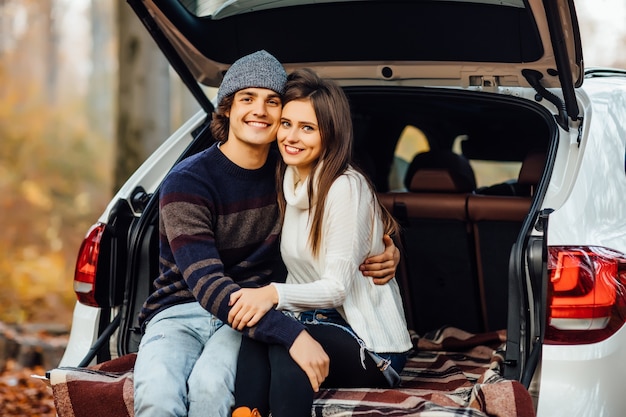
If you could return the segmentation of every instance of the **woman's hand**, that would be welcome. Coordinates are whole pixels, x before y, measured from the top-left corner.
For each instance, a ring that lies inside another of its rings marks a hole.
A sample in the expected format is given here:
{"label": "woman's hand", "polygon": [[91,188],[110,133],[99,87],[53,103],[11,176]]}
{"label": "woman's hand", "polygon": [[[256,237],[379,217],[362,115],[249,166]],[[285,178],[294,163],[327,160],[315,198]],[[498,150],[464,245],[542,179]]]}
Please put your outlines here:
{"label": "woman's hand", "polygon": [[260,288],[243,288],[231,294],[229,305],[231,309],[228,316],[228,321],[232,328],[240,331],[247,327],[251,327],[257,324],[260,319],[271,309],[278,303],[278,295],[275,289],[272,285],[268,285]]}
{"label": "woman's hand", "polygon": [[319,343],[304,329],[297,337],[288,352],[292,358],[301,368],[305,373],[309,379],[314,392],[319,392],[320,386],[329,374],[329,368],[330,358]]}
{"label": "woman's hand", "polygon": [[363,264],[360,265],[360,269],[364,276],[372,277],[375,284],[381,285],[385,284],[395,277],[397,267],[400,261],[400,252],[389,235],[383,235],[383,241],[385,244],[385,251],[381,254],[366,259]]}

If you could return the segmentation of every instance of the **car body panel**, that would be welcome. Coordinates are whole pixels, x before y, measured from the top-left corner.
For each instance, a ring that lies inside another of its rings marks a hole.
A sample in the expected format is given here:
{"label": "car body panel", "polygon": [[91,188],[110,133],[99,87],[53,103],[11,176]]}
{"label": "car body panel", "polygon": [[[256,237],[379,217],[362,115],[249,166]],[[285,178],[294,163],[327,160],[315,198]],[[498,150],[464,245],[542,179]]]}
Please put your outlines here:
{"label": "car body panel", "polygon": [[[626,206],[623,199],[626,194],[626,175],[624,171],[626,146],[626,128],[623,122],[626,118],[626,76],[619,79],[588,79],[577,94],[584,119],[581,138],[576,132],[563,132],[543,206],[555,210],[550,215],[547,238],[549,246],[596,246],[608,248],[626,254]],[[609,338],[599,343],[571,345],[543,345],[540,371],[537,417],[579,416],[592,417],[603,415],[614,416],[626,409],[626,400],[620,380],[626,372],[626,326],[621,328]]]}
{"label": "car body panel", "polygon": [[[623,203],[626,192],[626,175],[624,171],[624,154],[626,147],[626,104],[624,100],[626,93],[626,77],[620,82],[604,78],[586,80],[586,87],[577,93],[584,116],[580,146],[578,142],[578,132],[573,130],[562,136],[548,191],[542,207],[555,209],[550,218],[550,229],[548,244],[553,246],[568,245],[595,245],[607,247],[626,253],[626,207]],[[598,181],[609,178],[613,181]],[[585,225],[580,224],[582,218]]]}
{"label": "car body panel", "polygon": [[88,306],[76,301],[73,312],[72,323],[69,339],[66,348],[58,366],[77,366],[87,354],[91,347],[98,337],[98,325],[102,308]]}
{"label": "car body panel", "polygon": [[622,327],[617,333],[602,342],[586,345],[563,346],[559,345],[543,345],[541,370],[542,376],[539,386],[539,398],[537,412],[537,417],[567,417],[578,416],[582,417],[615,416],[623,415],[623,410],[626,410],[626,398],[622,381],[626,371],[626,328]]}

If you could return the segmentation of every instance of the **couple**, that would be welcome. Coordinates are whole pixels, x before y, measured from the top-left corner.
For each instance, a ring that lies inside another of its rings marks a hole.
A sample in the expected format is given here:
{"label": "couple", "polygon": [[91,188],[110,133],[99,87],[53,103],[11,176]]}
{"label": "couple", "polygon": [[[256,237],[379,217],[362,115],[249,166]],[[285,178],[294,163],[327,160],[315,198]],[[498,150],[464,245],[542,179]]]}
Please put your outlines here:
{"label": "couple", "polygon": [[[360,277],[358,264],[368,255],[383,252],[383,233],[393,231],[393,220],[378,203],[366,179],[349,165],[352,136],[348,103],[341,89],[306,70],[287,76],[280,62],[263,50],[237,60],[227,72],[218,92],[218,107],[211,127],[218,144],[179,163],[168,175],[160,189],[160,275],[154,282],[156,290],[146,301],[139,316],[144,333],[135,366],[135,415],[230,416],[235,385],[236,404],[260,409],[266,417],[270,408],[273,415],[309,415],[313,394],[321,386],[382,385],[402,367],[411,346],[396,282],[385,283],[394,275],[397,251],[388,238],[385,252],[366,261],[364,274],[382,278],[377,286],[372,279]],[[277,136],[284,162],[269,148]],[[297,394],[284,393],[285,386]]]}

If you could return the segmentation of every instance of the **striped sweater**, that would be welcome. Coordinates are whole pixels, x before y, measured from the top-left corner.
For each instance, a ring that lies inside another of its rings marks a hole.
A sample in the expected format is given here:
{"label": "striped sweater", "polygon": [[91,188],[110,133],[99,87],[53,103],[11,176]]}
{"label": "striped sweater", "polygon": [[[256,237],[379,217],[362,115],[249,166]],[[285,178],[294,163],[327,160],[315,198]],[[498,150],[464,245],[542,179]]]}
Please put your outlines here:
{"label": "striped sweater", "polygon": [[[232,162],[214,145],[208,149],[186,159],[175,166],[165,179],[160,190],[159,232],[160,236],[160,274],[154,282],[155,291],[146,300],[138,317],[143,329],[150,318],[167,307],[196,300],[208,311],[227,324],[229,295],[242,287],[258,287],[273,281],[284,281],[286,272],[279,253],[280,226],[275,185],[275,169],[277,153],[271,151],[265,166],[255,170],[243,169]],[[296,321],[275,310],[270,310],[257,325],[243,331],[247,336],[269,343],[279,343],[289,348],[303,327]]]}

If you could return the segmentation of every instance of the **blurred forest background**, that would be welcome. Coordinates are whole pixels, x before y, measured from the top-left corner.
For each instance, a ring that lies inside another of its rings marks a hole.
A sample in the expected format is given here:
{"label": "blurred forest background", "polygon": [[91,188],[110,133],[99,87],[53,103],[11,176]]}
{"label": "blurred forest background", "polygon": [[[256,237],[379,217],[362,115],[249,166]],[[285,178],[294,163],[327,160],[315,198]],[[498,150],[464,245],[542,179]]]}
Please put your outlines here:
{"label": "blurred forest background", "polygon": [[[152,150],[191,114],[197,107],[127,4],[121,0],[0,0],[0,284],[0,321],[9,323],[50,322],[69,325],[75,299],[72,288],[74,266],[78,249],[87,230],[96,221],[115,191]],[[586,66],[609,66],[626,68],[626,0],[575,0],[581,27]]]}

